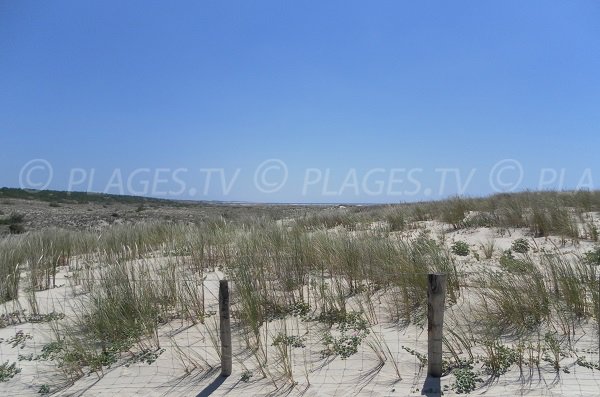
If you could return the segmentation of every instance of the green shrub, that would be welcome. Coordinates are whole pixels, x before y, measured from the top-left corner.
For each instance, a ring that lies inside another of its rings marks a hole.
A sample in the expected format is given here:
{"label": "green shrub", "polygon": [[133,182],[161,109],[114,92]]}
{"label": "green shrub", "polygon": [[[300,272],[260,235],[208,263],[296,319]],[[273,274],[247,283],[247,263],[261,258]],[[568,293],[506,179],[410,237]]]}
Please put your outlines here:
{"label": "green shrub", "polygon": [[11,224],[18,224],[23,222],[25,218],[23,214],[16,212],[12,212],[7,218],[1,219],[0,220],[0,224],[10,225]]}
{"label": "green shrub", "polygon": [[339,355],[343,360],[358,352],[358,348],[363,340],[368,336],[370,332],[367,321],[362,317],[361,313],[355,312],[347,312],[342,320],[337,320],[333,327],[332,331],[326,332],[323,341],[325,348],[322,353],[322,356]]}
{"label": "green shrub", "polygon": [[240,380],[241,381],[246,383],[249,382],[253,375],[251,371],[247,370],[245,370],[242,374]]}
{"label": "green shrub", "polygon": [[484,381],[480,378],[478,374],[474,372],[472,364],[466,366],[458,369],[454,371],[455,381],[452,385],[452,389],[456,391],[457,394],[468,393],[473,392],[477,387],[477,383]]}
{"label": "green shrub", "polygon": [[[12,348],[16,348],[17,346],[21,349],[25,349],[24,348],[26,344],[26,341],[32,339],[31,335],[27,333],[25,333],[21,330],[20,330],[16,332],[15,336],[10,338],[6,340],[6,343],[10,345]],[[0,339],[0,343],[2,343],[2,339]]]}
{"label": "green shrub", "polygon": [[8,361],[4,362],[6,363],[0,364],[0,382],[5,382],[11,379],[17,374],[21,372],[21,369],[16,367],[16,362],[11,363],[10,365]]}
{"label": "green shrub", "polygon": [[457,241],[452,244],[451,249],[452,253],[453,253],[459,256],[465,256],[469,255],[470,250],[468,245],[466,242],[462,241]]}
{"label": "green shrub", "polygon": [[517,259],[513,255],[511,250],[506,250],[500,258],[499,261],[502,268],[507,271],[513,273],[522,273],[531,270],[532,265],[529,261]]}
{"label": "green shrub", "polygon": [[8,219],[9,223],[15,224],[23,222],[25,217],[23,214],[15,212],[10,215]]}
{"label": "green shrub", "polygon": [[600,265],[600,246],[597,246],[596,248],[592,250],[585,253],[584,256],[584,262],[591,265]]}
{"label": "green shrub", "polygon": [[26,229],[25,228],[22,224],[10,224],[9,227],[9,233],[12,234],[21,234],[25,233]]}
{"label": "green shrub", "polygon": [[9,225],[9,234],[21,234],[25,232],[25,228],[22,224],[25,218],[23,214],[15,212],[13,212],[6,218],[0,220],[0,225]]}
{"label": "green shrub", "polygon": [[524,238],[521,238],[514,240],[511,246],[512,251],[524,254],[528,252],[530,248],[529,242],[525,239]]}
{"label": "green shrub", "polygon": [[275,346],[283,345],[284,346],[290,346],[294,348],[305,348],[305,339],[301,336],[297,336],[293,335],[289,336],[281,332],[273,339],[272,345]]}
{"label": "green shrub", "polygon": [[483,361],[483,367],[487,374],[497,377],[506,373],[507,373],[511,366],[518,362],[518,355],[516,351],[495,341],[489,343],[485,343],[484,347],[487,354]]}

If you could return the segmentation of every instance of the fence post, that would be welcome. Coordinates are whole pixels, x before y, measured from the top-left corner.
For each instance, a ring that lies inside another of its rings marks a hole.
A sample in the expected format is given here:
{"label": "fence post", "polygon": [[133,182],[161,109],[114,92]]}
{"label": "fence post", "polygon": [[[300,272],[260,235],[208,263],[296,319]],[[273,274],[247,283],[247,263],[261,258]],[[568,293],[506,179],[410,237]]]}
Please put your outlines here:
{"label": "fence post", "polygon": [[226,377],[231,375],[232,371],[232,348],[231,339],[230,316],[230,307],[228,281],[226,280],[220,280],[219,285],[219,302],[220,324],[221,357],[221,376]]}
{"label": "fence post", "polygon": [[443,326],[444,309],[446,288],[446,274],[433,274],[428,274],[428,292],[427,290],[428,301],[428,376],[439,378],[442,374],[442,353],[443,341],[442,343],[443,334],[442,330]]}

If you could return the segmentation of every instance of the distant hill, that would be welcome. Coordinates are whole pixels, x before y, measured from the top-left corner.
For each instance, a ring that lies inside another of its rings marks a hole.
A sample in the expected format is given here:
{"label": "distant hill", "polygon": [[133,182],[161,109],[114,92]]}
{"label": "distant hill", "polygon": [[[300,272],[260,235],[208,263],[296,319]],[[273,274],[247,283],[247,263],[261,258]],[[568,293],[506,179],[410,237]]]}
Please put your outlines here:
{"label": "distant hill", "polygon": [[67,191],[41,190],[36,190],[2,187],[0,190],[0,199],[18,199],[42,201],[52,203],[86,204],[90,203],[103,204],[112,204],[116,203],[125,204],[143,204],[147,203],[158,204],[167,204],[171,206],[184,205],[186,204],[180,201],[137,196],[106,194],[102,193]]}
{"label": "distant hill", "polygon": [[152,221],[195,223],[211,221],[245,222],[258,218],[279,219],[302,216],[319,211],[322,206],[306,205],[272,204],[208,201],[196,201],[174,200],[135,196],[80,192],[72,192],[48,190],[29,190],[5,187],[0,189],[0,237],[10,233],[20,233],[54,227],[79,230],[100,229],[112,224]]}

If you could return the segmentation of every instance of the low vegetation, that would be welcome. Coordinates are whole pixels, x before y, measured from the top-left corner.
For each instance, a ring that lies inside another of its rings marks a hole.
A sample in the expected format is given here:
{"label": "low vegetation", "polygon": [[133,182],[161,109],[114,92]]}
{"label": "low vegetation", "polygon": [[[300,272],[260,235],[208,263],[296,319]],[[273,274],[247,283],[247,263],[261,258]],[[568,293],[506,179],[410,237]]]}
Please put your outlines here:
{"label": "low vegetation", "polygon": [[[599,192],[555,193],[525,193],[514,195],[498,195],[483,199],[455,198],[442,202],[388,206],[323,208],[292,217],[243,217],[232,219],[225,216],[200,223],[147,222],[113,226],[100,231],[75,232],[62,229],[48,229],[7,236],[0,240],[0,302],[14,303],[24,296],[28,305],[3,314],[0,323],[4,327],[30,322],[46,322],[52,329],[53,339],[35,355],[21,357],[25,360],[53,361],[70,384],[89,373],[101,375],[114,366],[156,362],[165,351],[159,336],[161,327],[174,322],[203,326],[218,353],[218,333],[212,325],[215,311],[208,305],[204,287],[209,274],[232,280],[232,312],[249,357],[256,362],[256,372],[244,371],[241,379],[248,383],[256,374],[294,386],[298,375],[293,359],[312,342],[299,328],[316,329],[322,337],[319,350],[323,360],[348,360],[366,348],[371,349],[383,365],[392,361],[400,378],[395,356],[384,339],[374,334],[374,325],[385,323],[397,328],[424,327],[427,310],[427,273],[447,273],[447,323],[452,325],[445,339],[446,372],[454,375],[453,391],[467,394],[488,379],[500,377],[516,366],[522,371],[548,364],[555,372],[565,368],[564,361],[572,351],[583,326],[599,318],[598,268],[600,255],[597,247],[582,253],[575,252],[580,241],[596,241],[594,212],[600,210]],[[58,287],[57,276],[62,273],[78,309],[71,315],[40,310],[38,294]],[[469,244],[459,233],[480,227],[491,228],[498,237]],[[0,368],[0,380],[8,381],[20,372],[15,363],[5,362]],[[526,237],[512,238],[502,249],[497,240],[518,229]],[[6,342],[15,348],[31,342],[24,333]],[[204,366],[189,356],[181,358],[194,367]],[[547,239],[552,247],[539,248],[537,239]],[[560,249],[569,244],[574,253],[566,254]],[[415,350],[405,349],[416,357],[426,357]],[[464,271],[475,262],[478,272]],[[146,207],[138,202],[137,212],[146,212]],[[43,385],[44,392],[55,390],[53,385]],[[6,223],[20,220],[9,214]],[[297,325],[291,333],[289,321]],[[439,224],[441,232],[429,226]],[[478,260],[481,251],[486,261]]]}

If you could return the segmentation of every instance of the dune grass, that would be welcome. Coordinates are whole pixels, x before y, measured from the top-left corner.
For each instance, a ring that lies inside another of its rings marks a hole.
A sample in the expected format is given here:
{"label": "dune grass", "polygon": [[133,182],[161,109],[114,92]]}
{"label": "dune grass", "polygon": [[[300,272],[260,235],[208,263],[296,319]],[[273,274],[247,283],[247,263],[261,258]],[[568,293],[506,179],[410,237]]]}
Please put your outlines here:
{"label": "dune grass", "polygon": [[[596,192],[560,193],[525,193],[514,195],[499,195],[484,199],[455,198],[442,202],[391,206],[330,208],[293,219],[245,218],[234,221],[223,218],[200,224],[144,223],[111,227],[99,233],[51,229],[0,239],[0,301],[8,302],[27,292],[31,312],[37,312],[36,292],[56,287],[57,272],[67,272],[77,308],[75,316],[53,322],[55,333],[48,357],[58,362],[71,383],[88,373],[101,373],[110,366],[161,354],[160,327],[173,321],[201,326],[209,315],[204,289],[206,275],[217,270],[232,282],[232,309],[245,341],[263,376],[271,376],[271,364],[289,385],[295,380],[293,334],[284,322],[292,318],[305,324],[316,324],[328,338],[323,349],[347,359],[364,340],[383,366],[390,362],[400,378],[399,369],[385,341],[365,331],[384,320],[400,328],[410,325],[423,326],[426,318],[427,273],[436,272],[448,274],[447,307],[464,305],[464,291],[476,284],[464,311],[471,317],[449,317],[455,324],[445,342],[454,367],[466,372],[465,360],[472,363],[476,355],[472,350],[479,346],[492,376],[498,376],[504,370],[500,362],[509,355],[511,364],[533,367],[541,352],[567,349],[583,323],[599,319],[598,271],[593,255],[565,255],[558,250],[534,254],[524,249],[499,257],[493,238],[480,245],[487,261],[498,266],[471,276],[457,271],[456,256],[451,254],[449,242],[432,235],[421,223],[434,219],[445,223],[447,233],[473,227],[522,228],[533,237],[559,236],[563,241],[583,239],[587,214],[600,209],[600,195]],[[352,340],[353,350],[336,350],[347,331],[357,324],[366,337]],[[186,354],[190,367],[199,367],[198,359]],[[506,348],[504,342],[508,339],[516,341]],[[267,354],[274,345],[276,357]],[[547,358],[559,366],[558,358]]]}

